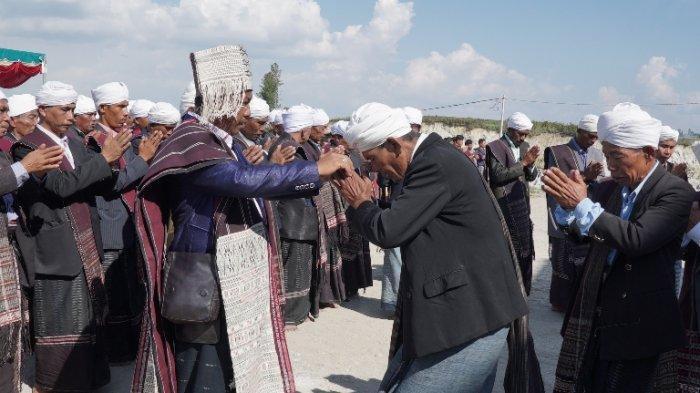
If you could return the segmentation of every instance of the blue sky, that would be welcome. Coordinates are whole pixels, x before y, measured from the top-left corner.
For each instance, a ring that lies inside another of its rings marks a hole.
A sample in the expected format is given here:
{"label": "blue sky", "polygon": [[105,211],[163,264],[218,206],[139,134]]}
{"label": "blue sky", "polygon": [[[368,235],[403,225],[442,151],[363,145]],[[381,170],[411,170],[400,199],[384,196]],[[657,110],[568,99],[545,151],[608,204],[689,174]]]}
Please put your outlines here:
{"label": "blue sky", "polygon": [[[286,106],[301,102],[325,108],[333,115],[347,115],[363,102],[375,100],[398,106],[410,105],[424,108],[497,96],[542,100],[594,103],[591,108],[507,102],[507,112],[522,110],[536,119],[574,121],[587,112],[600,113],[622,99],[643,103],[700,101],[700,22],[700,1],[517,2],[358,0],[260,0],[248,3],[242,0],[144,0],[44,1],[8,0],[15,13],[0,16],[0,45],[48,53],[50,78],[74,84],[83,94],[99,83],[121,79],[129,85],[133,96],[176,102],[190,77],[188,52],[223,43],[243,43],[251,54],[255,86],[272,61],[280,63],[283,73],[282,101]],[[700,128],[700,106],[668,107],[648,106],[649,112],[675,128]],[[434,112],[448,115],[498,117],[488,103]],[[38,81],[6,93],[36,90]]]}

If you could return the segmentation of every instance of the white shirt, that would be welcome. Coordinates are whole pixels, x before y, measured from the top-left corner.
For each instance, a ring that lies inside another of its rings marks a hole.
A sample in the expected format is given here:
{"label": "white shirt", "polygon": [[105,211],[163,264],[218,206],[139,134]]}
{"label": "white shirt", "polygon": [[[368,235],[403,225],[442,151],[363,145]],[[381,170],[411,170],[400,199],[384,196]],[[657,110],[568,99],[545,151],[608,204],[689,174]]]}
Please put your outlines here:
{"label": "white shirt", "polygon": [[520,161],[520,148],[516,146],[515,145],[507,134],[504,134],[515,159],[515,161]]}
{"label": "white shirt", "polygon": [[411,156],[411,161],[412,161],[419,147],[424,141],[428,136],[428,134],[426,133],[421,133],[417,141]]}
{"label": "white shirt", "polygon": [[246,137],[241,133],[238,134],[238,139],[242,142],[248,147],[250,147],[256,145],[256,143]]}
{"label": "white shirt", "polygon": [[75,169],[74,159],[73,158],[72,153],[68,145],[68,139],[65,135],[62,137],[57,136],[56,134],[52,132],[47,130],[40,125],[36,125],[38,129],[43,132],[59,146],[63,147],[63,154],[70,164],[72,169]]}

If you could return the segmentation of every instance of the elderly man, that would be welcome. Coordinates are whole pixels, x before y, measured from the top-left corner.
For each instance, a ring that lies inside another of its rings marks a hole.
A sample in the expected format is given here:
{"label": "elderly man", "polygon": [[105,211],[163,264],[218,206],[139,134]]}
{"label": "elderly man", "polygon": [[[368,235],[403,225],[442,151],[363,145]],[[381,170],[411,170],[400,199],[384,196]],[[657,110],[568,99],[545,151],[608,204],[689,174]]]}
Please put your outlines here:
{"label": "elderly man", "polygon": [[[547,201],[549,217],[548,224],[548,230],[552,271],[550,291],[550,303],[554,311],[564,312],[571,299],[575,296],[577,285],[583,269],[583,263],[588,251],[588,240],[570,238],[559,228],[554,219],[554,212],[557,205],[553,197],[548,196]],[[593,146],[598,139],[597,128],[598,116],[590,114],[585,116],[579,121],[576,135],[568,143],[549,147],[545,149],[545,169],[556,167],[567,174],[574,170],[580,173],[589,187],[603,176],[603,169],[604,157],[601,151]]]}
{"label": "elderly man", "polygon": [[528,182],[534,181],[537,176],[537,169],[534,165],[540,150],[538,146],[530,147],[525,140],[532,129],[534,125],[524,113],[516,112],[507,119],[507,129],[503,136],[487,145],[487,161],[488,177],[491,188],[498,201],[507,223],[515,249],[527,294],[530,293],[532,277],[532,263],[534,259],[533,225],[530,216],[531,211]]}
{"label": "elderly man", "polygon": [[38,109],[34,95],[30,94],[12,95],[8,100],[9,110],[9,118],[10,132],[4,135],[12,143],[16,142],[26,135],[34,131],[38,120]]}
{"label": "elderly man", "polygon": [[131,105],[129,109],[129,117],[133,120],[134,124],[133,133],[134,137],[140,137],[143,135],[148,135],[149,131],[149,122],[148,118],[150,110],[155,104],[154,102],[144,99],[136,99]]}
{"label": "elderly man", "polygon": [[263,134],[263,129],[268,120],[270,113],[269,106],[266,101],[254,95],[249,105],[250,109],[250,117],[246,120],[246,124],[236,136],[246,147],[249,147],[257,145],[260,138]]}
{"label": "elderly man", "polygon": [[269,119],[269,123],[272,127],[275,134],[279,135],[283,133],[284,131],[283,115],[286,111],[282,109],[275,109],[270,112]]}
{"label": "elderly man", "polygon": [[[105,275],[105,285],[108,297],[108,313],[106,317],[106,338],[108,358],[111,364],[134,361],[138,345],[138,323],[143,301],[143,290],[138,279],[135,229],[133,216],[137,185],[148,169],[148,163],[154,155],[163,134],[156,132],[153,137],[142,140],[138,148],[138,154],[132,149],[128,149],[113,167],[118,176],[113,189],[96,197],[97,208],[99,213],[104,257],[102,264]],[[108,137],[116,135],[118,131],[125,130],[126,112],[129,96],[127,86],[120,82],[110,82],[102,85],[92,90],[92,95],[100,114],[100,118],[93,133],[88,135],[88,147],[99,153]],[[138,99],[132,108],[139,104]]]}
{"label": "elderly man", "polygon": [[[0,335],[3,339],[4,353],[0,354],[0,391],[12,393],[18,393],[20,382],[17,378],[20,374],[22,342],[20,331],[29,322],[23,319],[22,296],[20,290],[20,284],[25,290],[27,285],[26,269],[19,268],[8,229],[7,215],[9,206],[5,203],[0,203],[0,249],[2,249],[0,260],[0,301],[2,311],[0,321]],[[27,155],[22,161],[11,164],[9,158],[4,152],[0,152],[0,194],[8,195],[23,185],[29,178],[29,174],[36,174],[57,168],[62,158],[61,147],[55,147],[47,148],[43,147]],[[10,116],[11,110],[8,105],[8,100],[0,90],[0,134],[7,133],[11,120]],[[27,100],[17,112],[26,109]]]}
{"label": "elderly man", "polygon": [[175,128],[180,121],[180,115],[177,109],[172,105],[166,102],[157,102],[152,105],[147,115],[148,131],[146,135],[153,136],[162,135],[162,138],[168,138],[172,133]]}
{"label": "elderly man", "polygon": [[93,99],[83,95],[79,95],[76,104],[74,111],[74,123],[67,132],[67,136],[81,143],[83,143],[87,135],[94,131],[97,121],[97,111]]}
{"label": "elderly man", "polygon": [[[373,203],[371,182],[356,175],[337,182],[349,204],[348,215],[353,225],[373,243],[385,248],[401,247],[403,263],[395,344],[402,344],[395,352],[381,386],[381,391],[405,392],[490,392],[493,387],[498,359],[505,346],[509,325],[528,313],[522,286],[518,281],[518,270],[498,206],[474,165],[467,165],[467,158],[435,134],[421,134],[413,130],[401,111],[376,102],[362,105],[352,115],[346,137],[372,163],[372,169],[404,183],[404,189],[389,209],[382,210]],[[525,334],[515,332],[517,351],[524,351]],[[526,389],[523,385],[514,385],[510,380],[508,387]],[[522,375],[525,369],[518,369],[517,375]]]}
{"label": "elderly man", "polygon": [[680,257],[680,247],[694,195],[692,188],[685,182],[664,170],[656,160],[655,150],[658,145],[661,123],[632,103],[622,103],[600,116],[597,126],[612,179],[601,183],[589,197],[587,184],[579,172],[573,170],[568,176],[557,168],[547,170],[543,178],[544,189],[559,205],[556,211],[557,222],[580,236],[587,236],[592,242],[585,263],[586,267],[576,298],[564,327],[564,340],[556,374],[555,392],[647,392],[667,370],[674,370],[669,364],[674,358],[665,354],[684,345],[686,339],[674,288],[674,262]]}
{"label": "elderly man", "polygon": [[687,172],[687,163],[673,163],[668,160],[673,156],[673,154],[677,145],[679,136],[679,132],[671,127],[664,125],[662,127],[656,157],[662,167],[671,173],[687,181],[688,177]]}
{"label": "elderly man", "polygon": [[187,86],[183,92],[181,96],[180,103],[180,110],[181,116],[191,111],[195,111],[195,99],[196,91],[194,82],[192,80]]}
{"label": "elderly man", "polygon": [[130,133],[124,132],[106,139],[101,154],[92,153],[81,143],[65,136],[73,121],[73,110],[78,96],[72,86],[50,80],[44,84],[36,95],[40,120],[37,129],[12,146],[15,160],[22,160],[46,146],[62,149],[63,157],[58,168],[32,175],[18,192],[16,201],[25,219],[20,228],[31,242],[31,247],[20,246],[27,268],[28,281],[32,286],[31,301],[34,348],[36,359],[36,390],[41,391],[62,391],[91,392],[108,382],[109,376],[103,331],[107,309],[107,299],[101,262],[102,254],[99,219],[95,210],[95,192],[112,187],[114,176],[111,166],[129,147]]}
{"label": "elderly man", "polygon": [[[197,93],[197,113],[190,113],[194,120],[183,122],[158,152],[151,167],[141,183],[137,213],[137,222],[148,281],[149,301],[144,313],[143,336],[132,391],[142,391],[149,382],[149,359],[154,359],[157,386],[162,393],[219,392],[233,391],[236,385],[255,391],[291,392],[295,390],[279,307],[276,245],[258,241],[261,233],[272,233],[275,223],[268,220],[269,212],[257,198],[299,197],[317,191],[321,181],[339,170],[352,171],[350,161],[339,155],[327,155],[317,163],[297,162],[284,165],[251,165],[246,161],[242,149],[229,138],[243,124],[250,78],[247,53],[239,46],[220,46],[191,54]],[[166,250],[167,229],[170,219],[173,224],[173,237]],[[260,227],[265,223],[270,231]],[[231,282],[231,278],[245,282]]]}

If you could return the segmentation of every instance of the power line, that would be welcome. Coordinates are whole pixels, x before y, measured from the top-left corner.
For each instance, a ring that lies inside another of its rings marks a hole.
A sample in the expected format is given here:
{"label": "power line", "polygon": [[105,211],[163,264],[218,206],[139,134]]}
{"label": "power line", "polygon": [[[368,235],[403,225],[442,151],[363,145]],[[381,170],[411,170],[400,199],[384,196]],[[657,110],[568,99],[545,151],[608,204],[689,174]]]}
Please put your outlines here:
{"label": "power line", "polygon": [[496,97],[498,98],[491,98],[478,100],[464,103],[452,104],[434,107],[427,108],[421,109],[424,111],[428,111],[432,110],[448,108],[460,106],[473,104],[492,101],[498,101],[502,99],[501,97]]}
{"label": "power line", "polygon": [[[577,102],[568,102],[552,101],[514,98],[503,96],[505,97],[501,97],[482,99],[463,103],[451,104],[427,108],[424,108],[423,111],[428,111],[455,107],[485,102],[499,102],[507,100],[521,102],[554,105],[585,106],[609,106],[609,104]],[[675,103],[640,103],[639,106],[683,106],[700,105],[700,102],[679,102]]]}

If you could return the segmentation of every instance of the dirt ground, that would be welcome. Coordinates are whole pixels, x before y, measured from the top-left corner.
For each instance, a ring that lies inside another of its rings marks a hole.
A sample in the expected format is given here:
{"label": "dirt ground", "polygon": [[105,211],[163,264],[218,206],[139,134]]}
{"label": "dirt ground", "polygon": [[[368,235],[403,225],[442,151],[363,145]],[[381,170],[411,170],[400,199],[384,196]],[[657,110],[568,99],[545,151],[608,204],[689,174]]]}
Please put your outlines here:
{"label": "dirt ground", "polygon": [[[356,298],[344,303],[337,309],[323,309],[317,321],[304,323],[287,335],[298,391],[304,393],[357,392],[376,392],[386,367],[392,323],[380,310],[381,276],[383,254],[372,245],[374,285]],[[546,203],[543,194],[539,193],[532,196],[532,217],[535,227],[536,258],[533,275],[533,288],[529,300],[532,332],[544,379],[546,391],[552,391],[556,364],[561,343],[559,332],[563,318],[561,314],[551,311],[548,299],[551,270],[548,258],[547,223]],[[502,384],[507,356],[504,352],[499,363],[499,372],[493,392],[503,392]]]}

